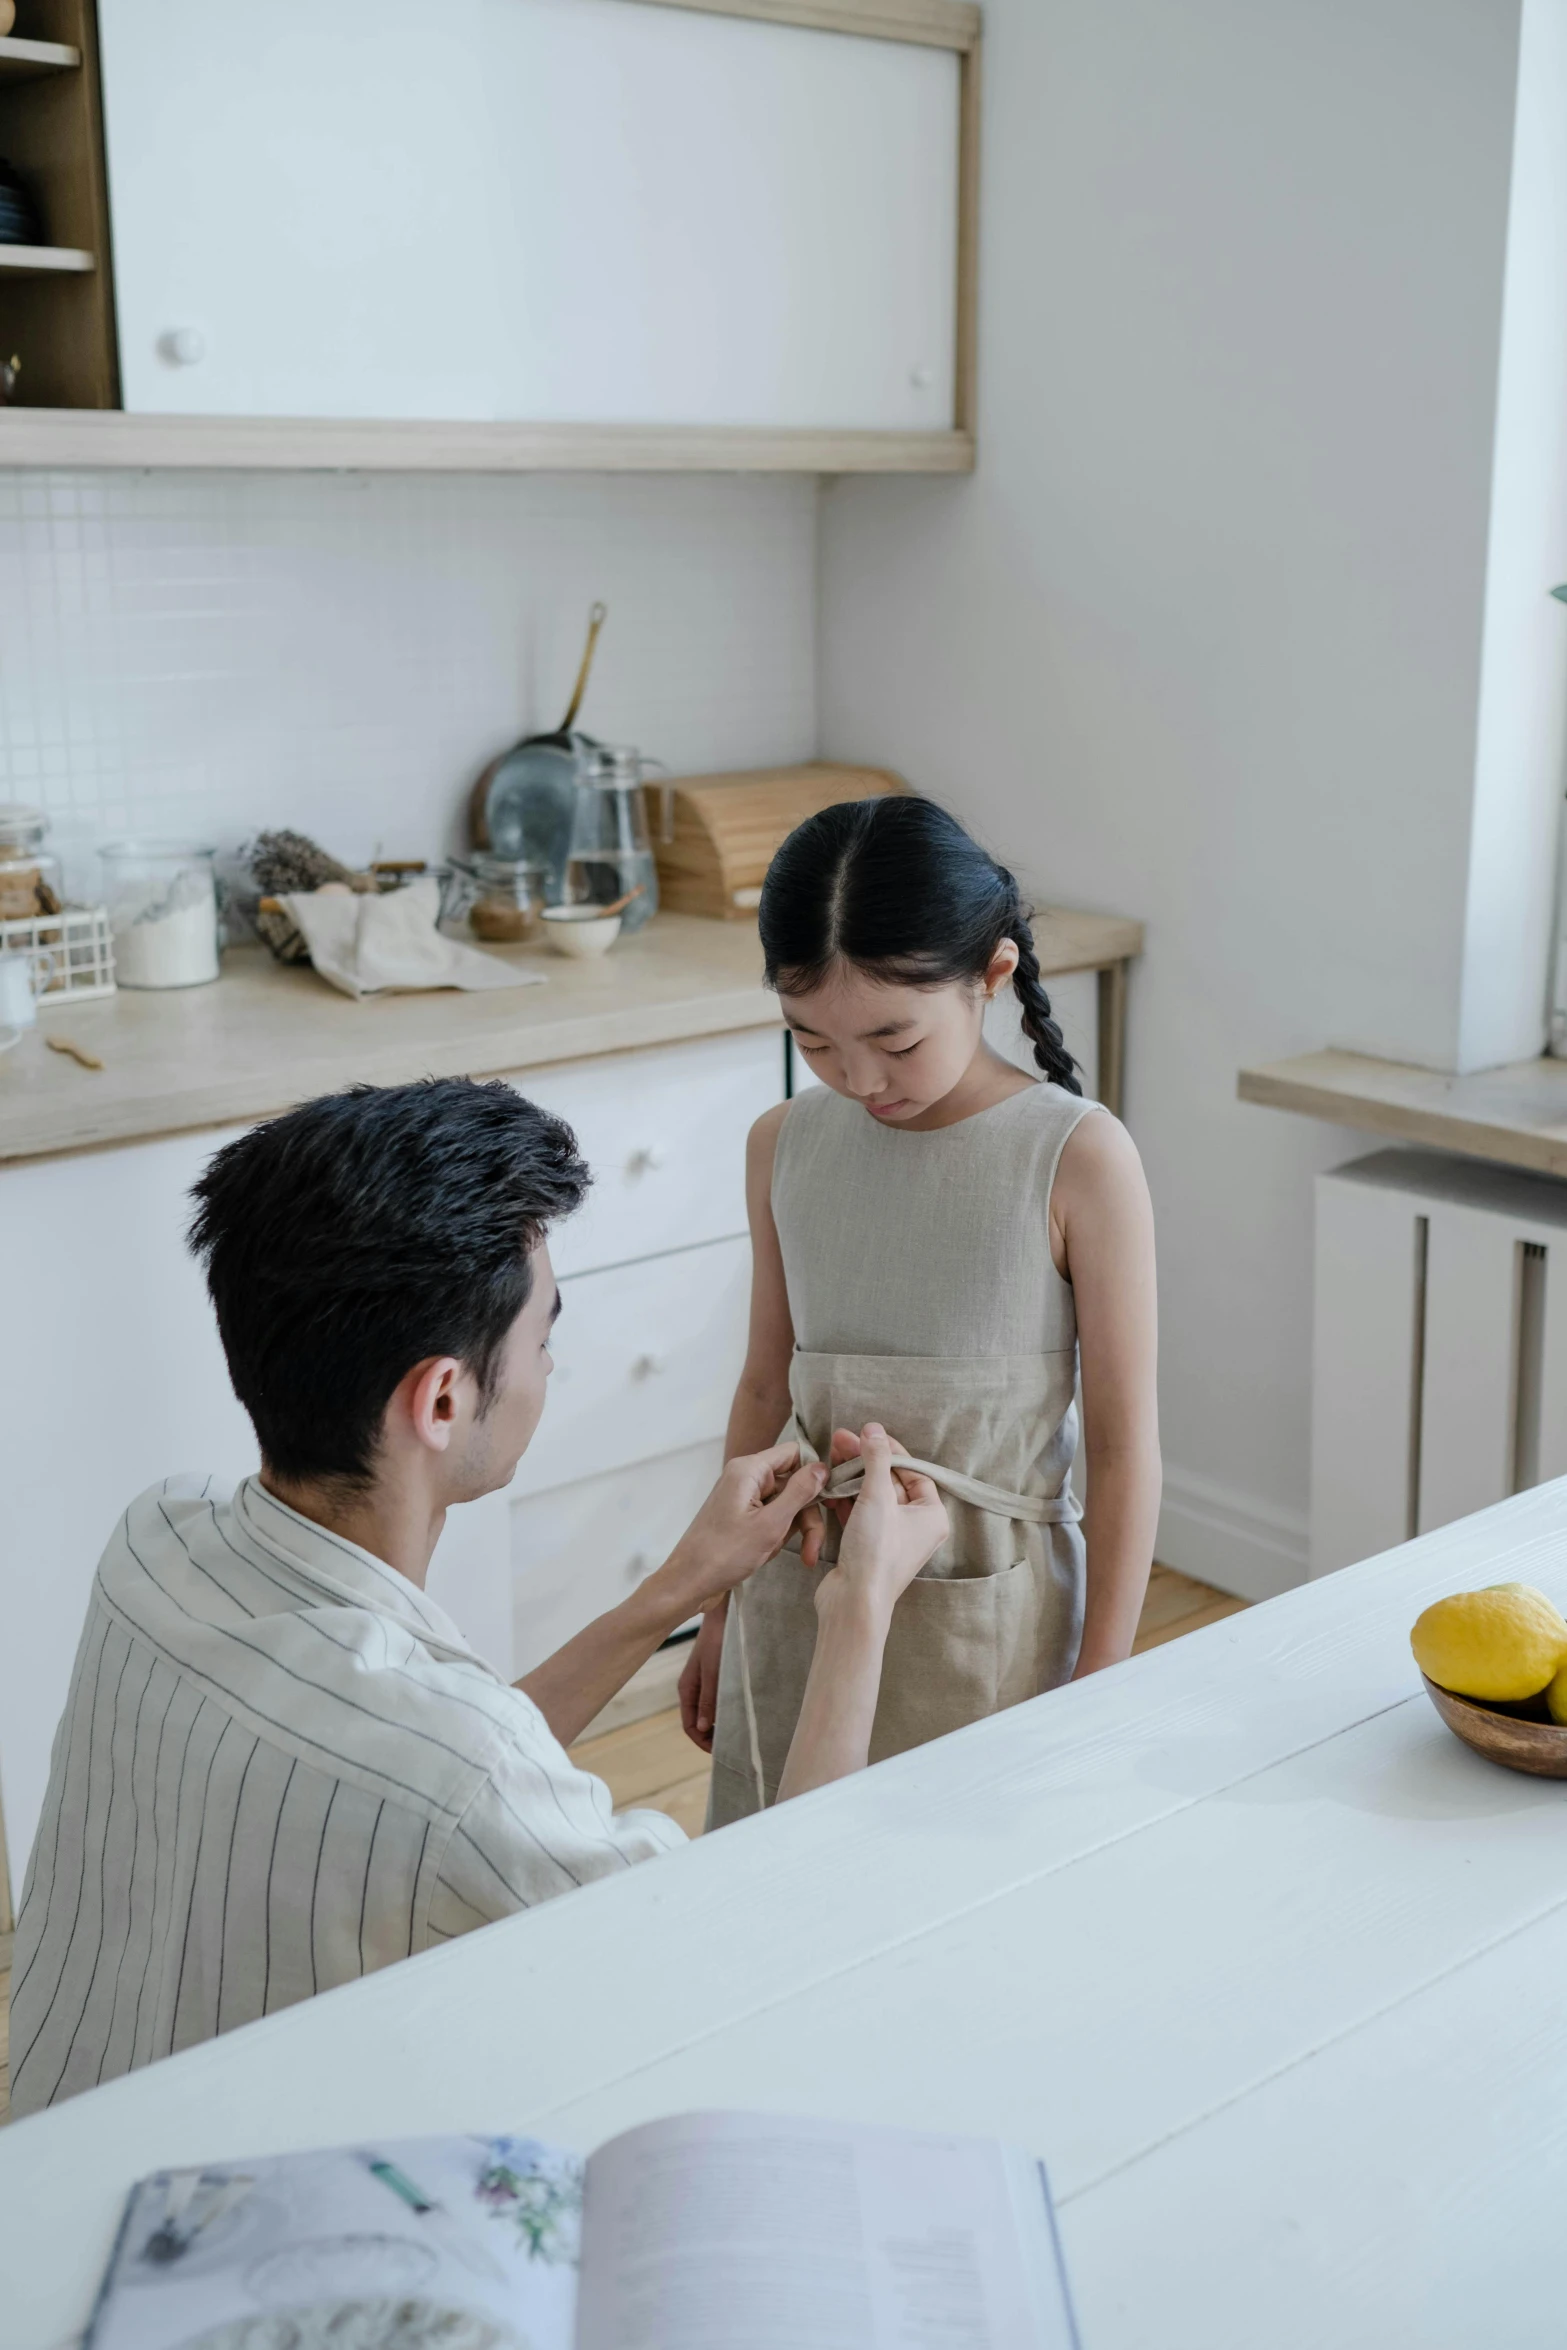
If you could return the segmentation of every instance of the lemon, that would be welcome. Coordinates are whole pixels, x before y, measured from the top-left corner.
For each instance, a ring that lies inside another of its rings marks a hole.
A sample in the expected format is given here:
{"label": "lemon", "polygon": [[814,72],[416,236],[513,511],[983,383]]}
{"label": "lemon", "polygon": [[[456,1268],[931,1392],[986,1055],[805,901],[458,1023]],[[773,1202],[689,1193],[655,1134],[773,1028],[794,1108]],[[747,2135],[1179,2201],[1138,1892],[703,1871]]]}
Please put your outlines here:
{"label": "lemon", "polygon": [[1558,1668],[1567,1662],[1567,1622],[1544,1594],[1527,1584],[1506,1583],[1441,1599],[1422,1613],[1411,1631],[1411,1646],[1420,1669],[1438,1686],[1481,1700],[1518,1701],[1536,1694],[1560,1677],[1567,1708],[1567,1673],[1558,1676]]}
{"label": "lemon", "polygon": [[1564,1661],[1546,1690],[1547,1706],[1553,1721],[1562,1725],[1567,1725],[1567,1661]]}

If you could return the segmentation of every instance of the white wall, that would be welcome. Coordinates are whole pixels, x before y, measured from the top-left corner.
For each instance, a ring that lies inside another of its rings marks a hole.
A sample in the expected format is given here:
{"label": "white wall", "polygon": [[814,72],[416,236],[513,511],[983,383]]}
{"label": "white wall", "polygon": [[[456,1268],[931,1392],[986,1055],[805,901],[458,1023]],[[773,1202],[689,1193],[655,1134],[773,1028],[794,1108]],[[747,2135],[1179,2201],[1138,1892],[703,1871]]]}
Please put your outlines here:
{"label": "white wall", "polygon": [[558,722],[577,665],[589,602],[601,595],[611,607],[583,723],[689,770],[797,760],[815,749],[816,486],[792,479],[0,473],[0,798],[44,804],[73,855],[77,887],[94,885],[93,843],[134,830],[198,834],[228,845],[264,824],[294,824],[346,857],[439,853],[462,840],[461,810],[478,769],[525,730]]}
{"label": "white wall", "polygon": [[1141,914],[1150,932],[1131,1002],[1129,1119],[1149,1167],[1161,1236],[1167,1493],[1161,1557],[1255,1594],[1298,1578],[1305,1566],[1312,1172],[1351,1154],[1353,1138],[1235,1103],[1236,1068],[1331,1041],[1451,1067],[1459,1024],[1519,13],[1517,0],[989,0],[982,219],[980,471],[972,482],[841,481],[823,501],[821,645],[823,748],[888,761],[946,798],[1060,899]]}
{"label": "white wall", "polygon": [[1556,895],[1556,851],[1562,804],[1564,736],[1567,732],[1567,616],[1547,591],[1567,574],[1567,0],[1523,0],[1517,124],[1514,143],[1476,762],[1457,1068],[1474,1069],[1523,1058],[1542,1050]]}

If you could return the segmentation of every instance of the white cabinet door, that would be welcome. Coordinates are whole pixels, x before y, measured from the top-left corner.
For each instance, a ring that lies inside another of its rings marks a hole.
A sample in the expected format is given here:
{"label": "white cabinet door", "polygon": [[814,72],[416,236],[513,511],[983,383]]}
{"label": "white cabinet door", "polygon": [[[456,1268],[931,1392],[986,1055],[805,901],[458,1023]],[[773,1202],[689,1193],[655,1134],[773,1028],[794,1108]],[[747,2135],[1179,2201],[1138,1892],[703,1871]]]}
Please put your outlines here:
{"label": "white cabinet door", "polygon": [[619,1604],[668,1555],[706,1497],[722,1466],[723,1444],[717,1436],[709,1442],[518,1501],[511,1510],[514,1621],[512,1645],[515,1672],[528,1673],[597,1616]]}
{"label": "white cabinet door", "polygon": [[99,0],[119,341],[125,408],[142,413],[531,420],[931,430],[953,423],[958,60],[938,49],[612,0],[279,0],[251,9],[198,0]]}
{"label": "white cabinet door", "polygon": [[0,1231],[6,1235],[8,1344],[0,1348],[0,1423],[8,1433],[0,1509],[0,1783],[14,1885],[18,1894],[44,1794],[54,1731],[63,1707],[94,1571],[109,1534],[129,1500],[165,1475],[194,1468],[232,1482],[256,1467],[253,1432],[232,1394],[202,1279],[184,1244],[188,1187],[225,1134],[210,1133],[0,1169]]}
{"label": "white cabinet door", "polygon": [[259,8],[213,5],[213,0],[102,0],[99,14],[123,403],[132,412],[391,417],[484,417],[502,414],[494,200],[479,0],[274,0]]}
{"label": "white cabinet door", "polygon": [[563,1312],[551,1345],[555,1363],[544,1419],[510,1489],[515,1498],[721,1437],[745,1351],[750,1285],[750,1242],[740,1237],[562,1281]]}
{"label": "white cabinet door", "polygon": [[571,1124],[594,1178],[586,1204],[550,1237],[551,1260],[562,1277],[746,1232],[744,1159],[747,1130],[784,1092],[782,1033],[769,1028],[520,1073],[511,1079],[519,1091]]}

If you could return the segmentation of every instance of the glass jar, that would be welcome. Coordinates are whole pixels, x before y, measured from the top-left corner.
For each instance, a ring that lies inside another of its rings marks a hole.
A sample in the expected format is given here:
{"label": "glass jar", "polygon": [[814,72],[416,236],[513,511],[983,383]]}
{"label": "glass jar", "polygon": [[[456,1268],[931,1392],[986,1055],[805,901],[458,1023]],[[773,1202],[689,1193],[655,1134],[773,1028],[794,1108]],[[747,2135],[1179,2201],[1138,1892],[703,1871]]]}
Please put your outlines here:
{"label": "glass jar", "polygon": [[0,804],[0,920],[30,920],[59,913],[65,896],[60,861],[43,847],[50,826],[43,811],[19,804]]}
{"label": "glass jar", "polygon": [[481,940],[497,944],[519,944],[533,936],[539,925],[540,911],[547,901],[549,875],[545,866],[477,851],[467,861],[454,861],[454,871],[461,878],[463,907],[472,933]]}
{"label": "glass jar", "polygon": [[637,891],[623,910],[621,936],[632,934],[650,920],[658,905],[657,868],[649,831],[642,777],[646,768],[657,765],[629,746],[595,746],[585,754],[576,785],[576,805],[567,875],[567,902],[609,906]]}
{"label": "glass jar", "polygon": [[178,988],[210,982],[219,977],[219,924],[213,848],[192,842],[144,840],[109,844],[100,851],[105,877],[105,896],[114,946],[116,982],[123,988]]}

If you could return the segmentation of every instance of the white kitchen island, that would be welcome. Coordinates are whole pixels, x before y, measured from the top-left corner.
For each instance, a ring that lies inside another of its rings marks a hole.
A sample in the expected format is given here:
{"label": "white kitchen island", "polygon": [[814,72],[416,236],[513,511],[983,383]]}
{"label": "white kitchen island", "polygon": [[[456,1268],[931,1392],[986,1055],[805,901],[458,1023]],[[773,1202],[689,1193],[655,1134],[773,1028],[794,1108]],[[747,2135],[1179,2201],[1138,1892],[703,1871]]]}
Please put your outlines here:
{"label": "white kitchen island", "polygon": [[290,2011],[0,2132],[0,2330],[8,2350],[53,2350],[84,2324],[126,2187],[156,2166],[428,2130],[529,2129],[585,2148],[640,2119],[699,2106],[759,2107],[995,2133],[1048,2157],[1086,2350],[1520,2350],[1567,2336],[1567,2267],[1560,2222],[1567,2088],[1567,1789],[1488,1766],[1451,1738],[1420,1691],[1406,1637],[1417,1610],[1443,1591],[1519,1577],[1567,1602],[1567,1480],[1285,1596],[653,1864]]}

